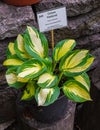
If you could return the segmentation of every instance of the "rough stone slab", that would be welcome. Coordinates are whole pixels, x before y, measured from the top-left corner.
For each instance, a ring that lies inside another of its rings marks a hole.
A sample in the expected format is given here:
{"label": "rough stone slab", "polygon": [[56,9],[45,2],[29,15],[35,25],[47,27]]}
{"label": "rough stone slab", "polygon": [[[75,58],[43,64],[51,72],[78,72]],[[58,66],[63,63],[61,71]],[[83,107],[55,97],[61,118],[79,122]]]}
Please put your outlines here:
{"label": "rough stone slab", "polygon": [[[52,124],[46,124],[38,122],[34,119],[33,118],[30,120],[27,119],[23,121],[25,122],[22,124],[26,126],[24,126],[21,128],[24,130],[29,130],[27,128],[29,128],[29,127],[27,127],[27,123],[28,124],[30,125],[30,129],[30,130],[34,130],[32,129],[37,130],[73,130],[74,121],[74,117],[75,111],[76,103],[73,103],[73,102],[69,100],[68,103],[68,111],[65,116],[64,118],[59,121]],[[26,125],[24,124],[26,123]]]}
{"label": "rough stone slab", "polygon": [[99,7],[100,5],[100,1],[98,0],[42,0],[38,5],[37,3],[37,7],[39,11],[45,10],[61,6],[66,6],[67,8],[67,12],[69,17],[75,16],[86,13],[94,9],[95,8]]}
{"label": "rough stone slab", "polygon": [[10,121],[0,124],[0,130],[4,130],[10,126],[14,121],[15,120],[11,121]]}
{"label": "rough stone slab", "polygon": [[16,104],[17,90],[16,90],[13,88],[9,88],[7,84],[5,84],[2,88],[0,84],[0,107],[1,105],[0,110],[0,124],[3,123],[7,122],[8,121],[14,120],[14,119],[16,116]]}
{"label": "rough stone slab", "polygon": [[[58,39],[54,41],[57,42],[62,39],[71,38],[78,38],[84,36],[92,35],[100,32],[100,8],[99,8],[97,9],[96,9],[88,13],[81,15],[80,15],[76,17],[68,18],[68,27],[62,28],[63,29],[58,29],[54,31],[55,33],[55,39]],[[50,39],[52,38],[49,38],[50,33],[49,32],[48,38]]]}
{"label": "rough stone slab", "polygon": [[93,70],[92,76],[92,80],[96,87],[100,90],[100,58],[99,61],[98,65],[94,71]]}
{"label": "rough stone slab", "polygon": [[5,4],[5,3],[0,2],[0,39],[3,39],[7,37],[13,37],[22,32],[23,32],[26,27],[26,25],[33,25],[31,24],[35,25],[35,19],[34,14],[31,7],[29,6],[21,7],[17,7]]}
{"label": "rough stone slab", "polygon": [[0,74],[0,88],[4,88],[2,87],[7,83],[6,80],[5,76],[6,72],[5,71],[1,71]]}
{"label": "rough stone slab", "polygon": [[100,32],[100,8],[97,9],[93,10],[93,11],[86,14],[75,17],[69,18],[68,21],[68,25],[67,29],[65,28],[64,32],[67,32],[65,33],[67,37],[75,37],[73,38],[78,37],[94,34]]}
{"label": "rough stone slab", "polygon": [[[37,24],[35,20],[34,15],[31,8],[29,6],[23,7],[19,7],[9,6],[5,4],[1,3],[0,4],[0,10],[1,14],[0,23],[0,40],[2,37],[2,39],[6,37],[12,37],[16,36],[19,32],[23,32],[27,24],[31,24],[37,27]],[[55,31],[57,36],[57,37],[62,36],[62,40],[63,39],[67,37],[70,38],[77,38],[81,36],[89,35],[94,34],[100,32],[100,8],[91,11],[91,12],[81,15],[74,17],[68,18],[68,27],[64,28],[65,29],[60,29]],[[57,2],[57,6],[59,3],[60,2]]]}
{"label": "rough stone slab", "polygon": [[90,50],[90,52],[95,58],[95,59],[91,67],[91,69],[97,68],[98,64],[100,61],[100,33],[96,34],[88,36],[81,37],[77,39],[76,38],[77,44],[76,48],[81,49],[86,49]]}
{"label": "rough stone slab", "polygon": [[68,1],[64,0],[56,0],[61,3],[67,7],[68,16],[72,17],[73,16],[74,16],[86,13],[94,9],[95,8],[99,7],[100,5],[100,1],[98,0],[66,0]]}
{"label": "rough stone slab", "polygon": [[0,79],[0,85],[3,84],[5,84],[5,80],[1,78],[1,76],[4,77],[2,75],[4,70],[5,73],[6,68],[7,67],[3,66],[3,63],[6,58],[6,53],[7,47],[9,42],[12,42],[16,39],[14,38],[7,38],[3,40],[0,40],[0,76],[1,74]]}
{"label": "rough stone slab", "polygon": [[91,50],[95,50],[96,48],[100,47],[100,33],[96,33],[98,34],[92,34],[94,35],[79,37],[81,38],[76,39],[78,48],[83,48]]}
{"label": "rough stone slab", "polygon": [[94,64],[93,62],[92,69],[97,68],[98,64],[99,66],[100,60],[100,47],[98,48],[94,49],[96,50],[91,51],[92,55],[96,56],[95,57]]}
{"label": "rough stone slab", "polygon": [[6,58],[6,53],[7,47],[9,43],[10,42],[14,42],[16,38],[7,38],[3,40],[0,40],[0,63],[1,65]]}

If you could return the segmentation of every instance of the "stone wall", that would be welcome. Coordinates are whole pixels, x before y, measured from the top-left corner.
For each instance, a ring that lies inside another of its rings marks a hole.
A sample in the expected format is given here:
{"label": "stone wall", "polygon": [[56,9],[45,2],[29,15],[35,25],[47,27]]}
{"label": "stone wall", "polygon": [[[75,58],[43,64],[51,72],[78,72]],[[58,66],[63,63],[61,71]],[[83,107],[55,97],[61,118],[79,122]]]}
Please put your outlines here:
{"label": "stone wall", "polygon": [[[3,62],[5,58],[5,54],[7,46],[9,42],[10,41],[14,41],[16,36],[24,31],[26,27],[26,25],[32,25],[38,28],[38,26],[35,15],[36,12],[41,11],[48,9],[49,9],[62,6],[66,6],[67,7],[66,9],[68,17],[68,27],[60,29],[58,29],[54,31],[55,39],[55,44],[59,41],[66,38],[72,38],[76,39],[77,43],[77,48],[84,48],[89,49],[96,58],[95,57],[95,61],[91,69],[96,68],[96,67],[99,61],[100,53],[99,55],[100,49],[100,17],[100,7],[99,9],[100,4],[99,0],[85,0],[84,2],[81,0],[66,0],[68,1],[64,0],[43,0],[38,4],[33,7],[36,11],[35,13],[30,6],[21,7],[17,7],[9,5],[9,6],[1,2],[0,3],[0,74],[0,81],[3,81],[0,83],[2,86],[3,82],[5,85],[5,80],[1,78],[3,78],[4,72],[3,70],[5,69],[2,65]],[[51,42],[50,38],[51,40],[50,34],[48,31],[47,33],[45,33],[49,41],[50,44]]]}
{"label": "stone wall", "polygon": [[[6,57],[5,56],[7,46],[9,42],[10,41],[14,41],[17,35],[25,30],[27,24],[28,25],[32,25],[38,28],[38,24],[36,20],[35,14],[36,12],[62,6],[66,6],[67,8],[66,9],[68,17],[68,27],[62,28],[63,29],[58,29],[54,31],[55,39],[55,44],[60,40],[67,38],[72,38],[76,39],[77,43],[77,48],[82,48],[89,49],[91,52],[95,57],[95,61],[91,68],[92,72],[91,77],[93,81],[97,87],[100,86],[100,80],[99,75],[100,74],[96,75],[98,80],[96,81],[94,77],[94,74],[98,72],[100,69],[99,65],[97,70],[97,65],[99,64],[100,60],[100,4],[99,0],[84,0],[86,1],[80,0],[42,0],[40,3],[32,6],[18,7],[13,6],[4,4],[5,3],[0,2],[0,95],[7,87],[7,86],[5,78],[5,71],[6,69],[2,64]],[[4,97],[9,99],[11,102],[13,97],[14,100],[16,97],[16,92],[10,88],[9,92],[10,94],[11,95],[4,94]],[[45,33],[49,41],[50,44],[51,42],[51,37],[49,32],[48,32],[46,33]],[[12,118],[11,120],[14,120],[15,114],[15,112],[14,112]],[[9,106],[12,104],[8,104],[9,107],[13,108],[15,106]],[[35,13],[34,11],[35,9],[36,11]],[[14,110],[16,109],[12,110],[13,111],[16,111]],[[4,130],[2,129],[0,129],[0,130]]]}

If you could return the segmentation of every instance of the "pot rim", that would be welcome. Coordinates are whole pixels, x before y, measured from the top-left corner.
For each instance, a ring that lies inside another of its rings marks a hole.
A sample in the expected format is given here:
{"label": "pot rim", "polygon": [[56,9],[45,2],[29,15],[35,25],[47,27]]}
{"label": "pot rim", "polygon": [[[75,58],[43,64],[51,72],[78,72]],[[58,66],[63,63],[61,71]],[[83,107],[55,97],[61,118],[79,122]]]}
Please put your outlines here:
{"label": "pot rim", "polygon": [[39,0],[34,0],[28,1],[30,0],[25,0],[22,2],[17,1],[19,0],[1,0],[4,2],[10,5],[19,6],[26,6],[38,3],[39,2],[41,1]]}

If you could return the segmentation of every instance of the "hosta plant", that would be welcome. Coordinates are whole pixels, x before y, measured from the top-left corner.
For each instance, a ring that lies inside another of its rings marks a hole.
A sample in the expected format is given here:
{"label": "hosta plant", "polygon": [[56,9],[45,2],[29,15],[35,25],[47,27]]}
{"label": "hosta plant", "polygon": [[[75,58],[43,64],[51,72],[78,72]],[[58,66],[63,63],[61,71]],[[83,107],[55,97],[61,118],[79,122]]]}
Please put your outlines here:
{"label": "hosta plant", "polygon": [[52,51],[52,55],[49,55],[48,42],[45,36],[35,28],[33,27],[28,26],[26,30],[23,34],[19,34],[14,43],[10,42],[7,49],[7,58],[4,62],[3,65],[7,66],[8,68],[6,72],[6,76],[7,82],[8,83],[10,87],[15,87],[13,88],[19,89],[23,87],[23,93],[21,99],[22,100],[30,100],[35,97],[38,106],[46,106],[52,104],[62,93],[66,96],[71,100],[75,101],[76,102],[83,102],[89,100],[91,100],[90,93],[90,80],[86,72],[88,71],[94,59],[94,57],[90,54],[88,50],[84,49],[74,50],[76,43],[74,39],[66,39],[61,41],[57,43],[55,47]]}

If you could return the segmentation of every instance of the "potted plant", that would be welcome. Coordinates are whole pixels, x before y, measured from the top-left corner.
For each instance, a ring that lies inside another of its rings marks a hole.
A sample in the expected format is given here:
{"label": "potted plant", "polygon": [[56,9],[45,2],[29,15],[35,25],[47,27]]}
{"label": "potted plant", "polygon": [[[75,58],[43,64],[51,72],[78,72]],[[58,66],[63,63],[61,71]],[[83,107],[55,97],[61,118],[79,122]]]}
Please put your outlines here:
{"label": "potted plant", "polygon": [[22,1],[16,0],[3,0],[4,2],[11,5],[22,6],[31,5],[36,3],[40,1],[41,0],[20,0]]}
{"label": "potted plant", "polygon": [[[88,100],[92,100],[90,96],[90,80],[86,72],[88,71],[94,59],[94,57],[90,54],[88,50],[83,49],[79,50],[74,50],[76,43],[74,39],[66,39],[59,42],[52,51],[52,55],[48,54],[48,42],[45,36],[35,28],[33,27],[27,26],[26,30],[23,34],[19,34],[15,42],[14,43],[10,42],[8,46],[7,53],[7,58],[4,62],[3,65],[7,66],[8,68],[6,72],[6,76],[7,82],[11,88],[12,87],[13,87],[17,89],[21,89],[21,99],[23,108],[27,103],[30,106],[29,109],[33,115],[36,119],[42,122],[50,122],[58,120],[62,118],[66,112],[67,110],[67,98],[75,102],[83,102]],[[56,109],[55,113],[53,110],[55,110]],[[56,107],[54,108],[51,107]],[[59,115],[60,112],[60,117]]]}

